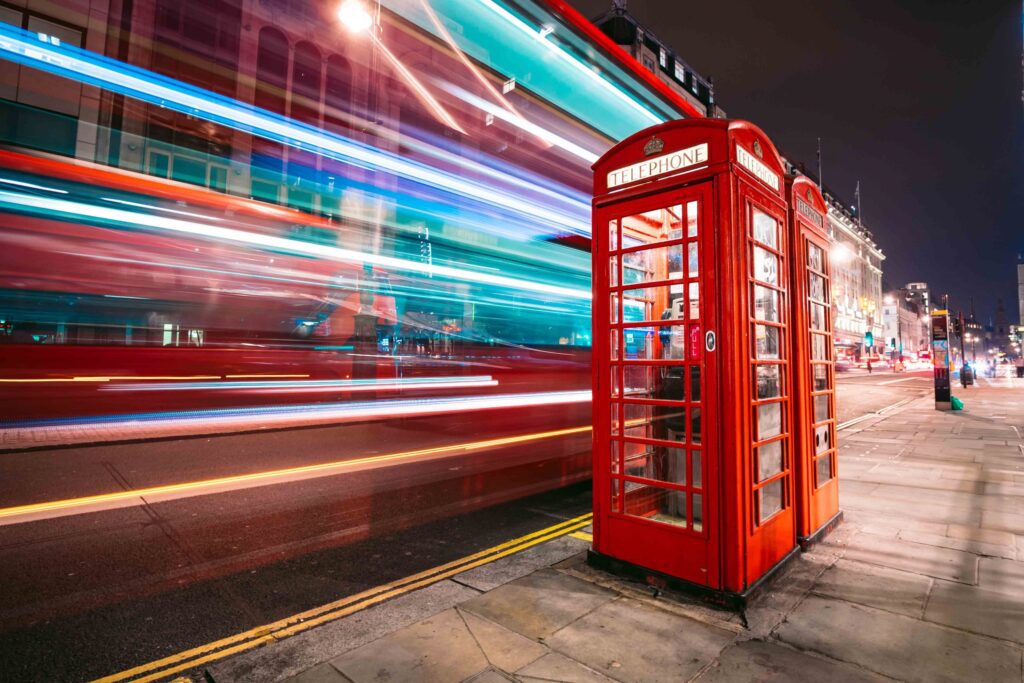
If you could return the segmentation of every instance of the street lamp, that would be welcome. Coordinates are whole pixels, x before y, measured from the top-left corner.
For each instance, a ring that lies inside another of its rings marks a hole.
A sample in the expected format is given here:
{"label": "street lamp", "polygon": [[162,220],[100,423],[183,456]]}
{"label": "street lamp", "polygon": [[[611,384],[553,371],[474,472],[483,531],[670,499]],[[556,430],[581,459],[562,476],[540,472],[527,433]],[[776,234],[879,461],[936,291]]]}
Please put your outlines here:
{"label": "street lamp", "polygon": [[347,0],[338,7],[337,16],[342,25],[349,31],[353,33],[361,33],[367,31],[374,23],[374,19],[370,12],[364,4],[358,0]]}

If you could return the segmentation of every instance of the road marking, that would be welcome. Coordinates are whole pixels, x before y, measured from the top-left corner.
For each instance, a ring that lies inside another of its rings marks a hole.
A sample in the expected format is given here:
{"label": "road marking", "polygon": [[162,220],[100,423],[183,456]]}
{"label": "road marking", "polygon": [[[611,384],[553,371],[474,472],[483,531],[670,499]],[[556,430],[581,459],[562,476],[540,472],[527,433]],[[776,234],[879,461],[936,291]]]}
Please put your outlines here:
{"label": "road marking", "polygon": [[593,537],[591,533],[580,531],[572,533],[568,535],[573,538],[591,543],[593,542]]}
{"label": "road marking", "polygon": [[83,497],[0,508],[0,526],[82,513],[100,511],[221,492],[329,476],[356,469],[393,465],[415,460],[426,460],[462,453],[588,432],[592,429],[589,425],[578,427],[465,443],[359,458],[197,481],[125,490]]}
{"label": "road marking", "polygon": [[907,398],[884,407],[876,411],[864,414],[846,421],[837,425],[837,431],[845,429],[868,419],[879,416],[886,412],[916,400],[918,397]]}
{"label": "road marking", "polygon": [[588,513],[431,569],[255,628],[96,680],[94,683],[118,683],[124,681],[139,683],[156,680],[272,642],[281,640],[321,624],[336,620],[397,596],[428,586],[466,571],[565,535],[572,535],[592,522],[592,515]]}
{"label": "road marking", "polygon": [[878,386],[883,386],[918,379],[923,379],[925,378],[913,377],[904,377],[898,379],[890,380],[878,383]]}

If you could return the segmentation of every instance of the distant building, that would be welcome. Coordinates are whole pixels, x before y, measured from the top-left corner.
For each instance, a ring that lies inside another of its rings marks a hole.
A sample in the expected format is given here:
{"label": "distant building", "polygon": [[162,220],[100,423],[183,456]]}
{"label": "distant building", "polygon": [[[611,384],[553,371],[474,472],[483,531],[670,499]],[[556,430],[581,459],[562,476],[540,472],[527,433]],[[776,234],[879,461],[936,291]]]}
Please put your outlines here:
{"label": "distant building", "polygon": [[624,0],[613,0],[613,9],[591,20],[597,27],[643,66],[654,74],[671,89],[711,117],[725,118],[725,113],[715,103],[713,83],[711,79],[702,77],[679,56],[677,52],[657,37],[626,10]]}
{"label": "distant building", "polygon": [[[927,300],[927,285],[923,283],[908,283],[906,286],[886,293],[883,299],[882,316],[885,351],[895,357],[907,357],[927,350],[930,342],[930,321]],[[914,284],[922,287],[912,288]]]}
{"label": "distant building", "polygon": [[1024,252],[1018,255],[1017,275],[1018,281],[1018,298],[1019,312],[1018,323],[1020,326],[1024,326]]}

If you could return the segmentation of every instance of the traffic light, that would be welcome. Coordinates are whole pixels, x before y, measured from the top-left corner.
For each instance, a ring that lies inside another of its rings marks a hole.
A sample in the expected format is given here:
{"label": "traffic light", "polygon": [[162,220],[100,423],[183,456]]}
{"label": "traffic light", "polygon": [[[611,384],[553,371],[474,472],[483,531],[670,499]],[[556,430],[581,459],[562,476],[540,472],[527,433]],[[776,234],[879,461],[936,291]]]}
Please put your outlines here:
{"label": "traffic light", "polygon": [[873,333],[872,331],[866,331],[864,338],[864,343],[866,347],[873,347],[874,344]]}
{"label": "traffic light", "polygon": [[963,330],[962,320],[957,316],[952,319],[952,324],[954,335],[959,337],[962,336]]}

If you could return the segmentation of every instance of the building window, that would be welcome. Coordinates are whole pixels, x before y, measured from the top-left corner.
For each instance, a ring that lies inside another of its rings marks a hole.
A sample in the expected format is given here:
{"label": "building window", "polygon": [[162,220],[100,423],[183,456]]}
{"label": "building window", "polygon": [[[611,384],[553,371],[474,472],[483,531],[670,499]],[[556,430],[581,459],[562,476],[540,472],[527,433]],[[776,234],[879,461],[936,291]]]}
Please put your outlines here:
{"label": "building window", "polygon": [[293,62],[291,92],[291,118],[315,126],[319,125],[319,119],[322,65],[320,52],[310,42],[302,42],[296,45]]}
{"label": "building window", "polygon": [[686,74],[684,66],[680,62],[676,61],[674,65],[674,75],[676,80],[681,84],[685,83],[685,78]]}
{"label": "building window", "polygon": [[652,59],[644,55],[643,59],[643,63],[644,67],[653,72],[655,71],[655,65]]}
{"label": "building window", "polygon": [[667,51],[663,47],[659,49],[659,63],[662,68],[667,69],[668,67],[668,58]]}

